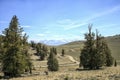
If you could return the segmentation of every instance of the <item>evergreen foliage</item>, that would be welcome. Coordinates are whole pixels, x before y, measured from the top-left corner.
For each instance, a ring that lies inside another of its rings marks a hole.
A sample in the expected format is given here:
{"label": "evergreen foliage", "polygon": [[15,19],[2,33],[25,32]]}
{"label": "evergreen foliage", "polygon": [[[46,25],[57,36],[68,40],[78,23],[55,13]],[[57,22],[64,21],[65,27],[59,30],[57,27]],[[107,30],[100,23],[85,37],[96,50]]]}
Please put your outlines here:
{"label": "evergreen foliage", "polygon": [[113,65],[113,58],[111,54],[112,54],[106,42],[104,40],[103,45],[103,52],[105,55],[105,65],[109,67]]}
{"label": "evergreen foliage", "polygon": [[1,62],[3,55],[4,51],[3,44],[3,40],[4,36],[0,35],[0,62]]}
{"label": "evergreen foliage", "polygon": [[52,49],[52,50],[55,55],[57,55],[57,50],[54,46]]}
{"label": "evergreen foliage", "polygon": [[57,54],[57,49],[54,47],[52,47],[51,50],[56,56]]}
{"label": "evergreen foliage", "polygon": [[65,54],[65,50],[63,48],[62,50],[62,56],[66,55]]}
{"label": "evergreen foliage", "polygon": [[27,50],[28,49],[27,38],[26,34],[22,35],[23,30],[19,25],[18,21],[17,16],[13,16],[13,17],[8,28],[6,28],[3,32],[4,35],[2,43],[4,48],[3,52],[4,52],[3,56],[2,57],[2,71],[4,72],[4,76],[15,77],[20,76],[20,74],[24,73],[25,69],[29,68],[28,70],[31,72],[32,63],[30,62],[30,58],[28,53]]}
{"label": "evergreen foliage", "polygon": [[116,59],[114,65],[116,68],[117,64]]}
{"label": "evergreen foliage", "polygon": [[36,43],[33,41],[31,41],[31,46],[34,50],[36,47]]}
{"label": "evergreen foliage", "polygon": [[41,43],[37,43],[36,46],[37,55],[39,56],[41,55],[39,55],[41,50],[42,50],[42,44]]}
{"label": "evergreen foliage", "polygon": [[58,71],[59,70],[59,66],[58,61],[56,57],[54,51],[53,53],[53,48],[50,49],[50,54],[48,58],[48,62],[47,63],[49,72],[50,71]]}
{"label": "evergreen foliage", "polygon": [[91,31],[92,27],[92,25],[90,25],[88,26],[89,32],[85,34],[86,43],[85,41],[84,45],[85,45],[83,49],[81,50],[80,61],[80,67],[81,65],[86,69],[98,69],[104,65],[109,66],[113,65],[112,64],[113,59],[111,55],[111,53],[108,47],[106,41],[105,43],[104,36],[103,38],[100,34],[99,35],[97,30],[95,35],[95,33]]}
{"label": "evergreen foliage", "polygon": [[105,65],[109,67],[113,65],[113,58],[111,54],[112,54],[106,42],[104,40],[103,45],[103,52],[105,55]]}
{"label": "evergreen foliage", "polygon": [[37,55],[40,56],[40,60],[44,60],[48,53],[48,51],[47,46],[40,44],[42,43],[37,43],[36,46]]}

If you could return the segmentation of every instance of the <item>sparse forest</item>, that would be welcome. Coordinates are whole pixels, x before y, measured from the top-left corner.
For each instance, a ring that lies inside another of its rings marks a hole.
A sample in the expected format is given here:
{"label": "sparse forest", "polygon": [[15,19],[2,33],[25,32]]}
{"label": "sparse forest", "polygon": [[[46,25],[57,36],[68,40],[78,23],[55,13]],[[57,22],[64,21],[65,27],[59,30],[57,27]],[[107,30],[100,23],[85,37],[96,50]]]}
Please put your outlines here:
{"label": "sparse forest", "polygon": [[[101,75],[102,73],[106,75],[106,78],[111,79],[120,79],[120,74],[118,65],[117,60],[111,55],[113,54],[104,36],[101,36],[101,33],[100,35],[97,29],[96,32],[92,32],[92,25],[88,25],[88,31],[89,32],[84,35],[85,39],[85,41],[80,44],[77,43],[76,45],[80,45],[84,44],[83,45],[82,47],[78,46],[76,50],[75,46],[70,49],[66,47],[70,47],[72,46],[66,44],[61,46],[49,46],[39,42],[38,43],[34,41],[28,42],[28,38],[29,38],[27,34],[22,34],[23,30],[24,31],[22,27],[20,27],[17,16],[13,16],[10,22],[9,27],[4,29],[4,30],[0,36],[0,62],[1,74],[0,72],[1,79],[5,78],[6,79],[10,78],[14,80],[20,80],[18,79],[29,80],[34,80],[34,77],[38,77],[36,78],[42,80],[47,80],[48,75],[50,79],[51,80],[90,80],[103,79],[104,75]],[[81,74],[86,74],[90,77],[86,77]],[[71,55],[76,55],[77,51],[79,54],[75,57]],[[93,72],[94,76],[90,74]],[[98,73],[95,71],[95,70],[98,70]],[[93,71],[88,72],[90,71],[88,70],[93,70]],[[96,75],[95,72],[98,74]]]}

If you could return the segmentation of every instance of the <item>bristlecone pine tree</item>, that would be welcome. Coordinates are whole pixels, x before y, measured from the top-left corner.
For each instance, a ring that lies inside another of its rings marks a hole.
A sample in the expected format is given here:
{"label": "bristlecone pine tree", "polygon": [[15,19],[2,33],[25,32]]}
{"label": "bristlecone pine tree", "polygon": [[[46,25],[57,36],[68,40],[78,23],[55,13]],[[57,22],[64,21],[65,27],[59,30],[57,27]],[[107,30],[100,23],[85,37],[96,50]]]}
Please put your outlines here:
{"label": "bristlecone pine tree", "polygon": [[66,55],[65,54],[65,50],[63,48],[62,50],[62,56]]}
{"label": "bristlecone pine tree", "polygon": [[0,62],[1,62],[3,55],[4,51],[3,44],[3,37],[5,36],[1,35],[0,36]]}
{"label": "bristlecone pine tree", "polygon": [[114,65],[116,68],[117,64],[116,59]]}
{"label": "bristlecone pine tree", "polygon": [[34,41],[30,41],[32,42],[30,43],[32,48],[35,49],[36,47],[36,43]]}
{"label": "bristlecone pine tree", "polygon": [[48,58],[48,62],[47,63],[49,72],[50,71],[58,71],[59,70],[59,66],[58,61],[56,57],[54,52],[53,51],[51,47],[50,52],[50,54]]}
{"label": "bristlecone pine tree", "polygon": [[84,44],[84,48],[81,50],[80,61],[80,65],[84,66],[83,67],[83,68],[88,69],[98,69],[104,65],[109,66],[113,65],[112,64],[113,59],[111,55],[111,53],[107,45],[107,44],[102,36],[98,34],[98,31],[96,31],[96,36],[95,38],[95,33],[94,33],[91,31],[92,27],[92,25],[90,25],[88,26],[89,32],[85,34],[85,38],[86,40]]}
{"label": "bristlecone pine tree", "polygon": [[2,45],[4,48],[3,52],[4,52],[2,59],[2,70],[4,74],[4,76],[15,77],[19,76],[27,70],[31,72],[32,63],[30,62],[30,58],[28,52],[27,53],[28,46],[26,33],[25,35],[22,34],[23,30],[19,25],[18,21],[17,16],[13,16],[13,17],[8,28],[6,28],[3,32],[4,36],[3,38]]}
{"label": "bristlecone pine tree", "polygon": [[40,57],[40,60],[44,60],[48,53],[48,51],[47,46],[40,44],[42,43],[37,43],[36,46],[37,55]]}
{"label": "bristlecone pine tree", "polygon": [[113,58],[111,54],[112,54],[105,40],[103,43],[103,52],[105,55],[105,65],[108,66],[108,67],[113,65]]}
{"label": "bristlecone pine tree", "polygon": [[57,55],[57,50],[54,46],[52,49],[52,50],[55,55]]}
{"label": "bristlecone pine tree", "polygon": [[36,52],[37,56],[40,56],[40,52],[42,49],[42,44],[41,43],[37,43],[36,46]]}

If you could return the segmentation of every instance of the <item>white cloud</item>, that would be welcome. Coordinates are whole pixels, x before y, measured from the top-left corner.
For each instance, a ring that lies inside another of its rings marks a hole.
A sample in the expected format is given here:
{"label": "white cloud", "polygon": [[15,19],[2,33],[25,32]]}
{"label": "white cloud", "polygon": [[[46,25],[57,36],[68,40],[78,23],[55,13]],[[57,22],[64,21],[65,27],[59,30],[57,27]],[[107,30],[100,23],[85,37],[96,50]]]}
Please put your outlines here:
{"label": "white cloud", "polygon": [[22,36],[23,35],[27,32],[22,32]]}
{"label": "white cloud", "polygon": [[54,26],[58,26],[61,27],[65,30],[70,30],[71,29],[80,27],[89,23],[83,22],[85,23],[82,23],[78,20],[65,19],[63,20],[59,21],[61,20],[57,21],[57,25]]}
{"label": "white cloud", "polygon": [[27,40],[29,41],[27,42],[29,42],[33,41],[37,43],[41,40],[40,39],[34,38],[35,39],[32,38]]}
{"label": "white cloud", "polygon": [[83,39],[83,37],[79,35],[67,34],[65,35],[54,35],[49,37],[48,36],[46,40],[58,40],[70,42],[71,41],[79,40]]}
{"label": "white cloud", "polygon": [[37,36],[42,37],[46,36],[44,35],[46,34],[37,34]]}
{"label": "white cloud", "polygon": [[32,27],[28,25],[25,25],[21,27],[26,28]]}
{"label": "white cloud", "polygon": [[66,30],[70,30],[71,29],[80,27],[85,25],[89,23],[84,22],[86,23],[75,23],[71,25],[67,25],[64,29]]}

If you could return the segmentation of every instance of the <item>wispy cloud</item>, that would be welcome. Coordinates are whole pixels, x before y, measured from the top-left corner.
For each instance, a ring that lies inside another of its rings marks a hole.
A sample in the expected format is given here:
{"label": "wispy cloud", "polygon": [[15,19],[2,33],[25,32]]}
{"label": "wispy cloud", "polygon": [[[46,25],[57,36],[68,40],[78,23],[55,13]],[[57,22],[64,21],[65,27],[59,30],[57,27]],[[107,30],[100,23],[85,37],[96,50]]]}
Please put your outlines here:
{"label": "wispy cloud", "polygon": [[46,34],[37,34],[37,36],[42,37],[46,36],[44,35]]}
{"label": "wispy cloud", "polygon": [[83,22],[85,23],[82,23],[78,20],[65,19],[63,20],[59,21],[61,20],[57,21],[58,25],[56,26],[59,26],[63,28],[65,30],[70,30],[71,29],[80,27],[89,23]]}
{"label": "wispy cloud", "polygon": [[32,26],[26,25],[21,26],[24,28],[30,28]]}
{"label": "wispy cloud", "polygon": [[23,35],[27,32],[22,32],[22,36]]}
{"label": "wispy cloud", "polygon": [[64,28],[65,30],[69,30],[75,28],[77,28],[85,25],[89,23],[84,22],[86,23],[75,23],[71,25],[69,25]]}
{"label": "wispy cloud", "polygon": [[57,22],[60,24],[57,24],[61,26],[65,29],[63,30],[68,30],[80,27],[85,25],[89,25],[88,24],[92,22],[90,21],[94,21],[96,19],[104,16],[107,15],[114,13],[118,11],[120,11],[120,5],[116,5],[118,6],[115,6],[104,11],[100,12],[98,12],[87,18],[83,20],[75,20],[77,21],[69,19],[65,19]]}
{"label": "wispy cloud", "polygon": [[120,5],[116,5],[118,6],[115,6],[111,8],[101,12],[99,12],[88,18],[83,21],[88,22],[95,19],[109,14],[113,13],[117,11],[120,11]]}
{"label": "wispy cloud", "polygon": [[[71,42],[70,41],[80,40],[82,37],[79,35],[67,34],[65,35],[54,35],[47,37],[46,41],[47,40],[58,40]],[[66,36],[67,36],[67,37],[66,38]]]}

